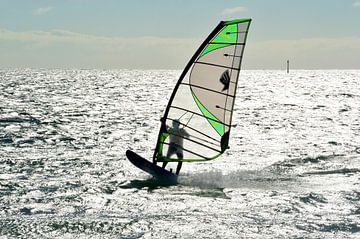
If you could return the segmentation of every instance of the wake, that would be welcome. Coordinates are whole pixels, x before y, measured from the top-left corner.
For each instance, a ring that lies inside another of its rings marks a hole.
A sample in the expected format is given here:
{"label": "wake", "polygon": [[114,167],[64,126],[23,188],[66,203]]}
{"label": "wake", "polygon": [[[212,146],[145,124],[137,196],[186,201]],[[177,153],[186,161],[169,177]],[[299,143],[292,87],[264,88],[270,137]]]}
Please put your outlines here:
{"label": "wake", "polygon": [[295,179],[290,175],[281,175],[267,171],[257,170],[241,170],[228,173],[224,173],[215,169],[214,171],[208,171],[202,172],[195,174],[190,174],[180,175],[178,178],[178,183],[182,185],[190,186],[194,186],[202,188],[252,188],[265,189],[274,188],[278,186],[283,186],[287,182]]}

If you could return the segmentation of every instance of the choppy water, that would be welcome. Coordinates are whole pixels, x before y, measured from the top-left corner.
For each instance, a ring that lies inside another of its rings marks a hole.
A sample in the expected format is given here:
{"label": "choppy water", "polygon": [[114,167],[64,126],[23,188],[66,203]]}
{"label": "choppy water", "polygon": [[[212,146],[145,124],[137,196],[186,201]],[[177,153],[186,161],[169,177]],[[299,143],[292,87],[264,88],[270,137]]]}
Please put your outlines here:
{"label": "choppy water", "polygon": [[280,71],[242,71],[233,121],[236,125],[231,134],[230,149],[217,161],[184,165],[179,185],[167,187],[163,186],[132,166],[125,158],[125,149],[131,149],[148,158],[152,155],[161,116],[180,71],[134,71],[126,70],[112,71],[90,70],[0,70],[0,238],[233,238],[360,238],[360,71],[295,71],[288,75]]}

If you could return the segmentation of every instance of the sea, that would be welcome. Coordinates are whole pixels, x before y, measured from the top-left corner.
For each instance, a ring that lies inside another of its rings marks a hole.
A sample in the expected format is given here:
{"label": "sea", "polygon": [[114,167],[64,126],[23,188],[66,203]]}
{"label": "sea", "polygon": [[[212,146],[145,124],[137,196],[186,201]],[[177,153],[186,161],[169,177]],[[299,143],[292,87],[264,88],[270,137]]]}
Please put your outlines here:
{"label": "sea", "polygon": [[228,151],[216,160],[199,163],[184,163],[178,185],[164,185],[132,165],[126,158],[125,151],[130,149],[148,159],[152,157],[163,113],[181,71],[173,70],[4,69],[0,69],[0,238],[248,238],[360,238],[360,70],[297,70],[291,71],[243,70],[240,75]]}

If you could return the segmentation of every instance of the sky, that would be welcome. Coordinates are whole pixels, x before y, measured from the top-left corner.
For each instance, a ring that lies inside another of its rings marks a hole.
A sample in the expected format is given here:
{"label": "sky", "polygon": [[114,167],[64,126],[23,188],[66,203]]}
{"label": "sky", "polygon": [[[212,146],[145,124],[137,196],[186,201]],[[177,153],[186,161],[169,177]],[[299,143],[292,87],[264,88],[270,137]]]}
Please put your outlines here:
{"label": "sky", "polygon": [[292,69],[360,69],[360,0],[208,0],[57,0],[0,0],[0,68],[54,68],[119,69],[182,69],[205,38],[220,21],[244,18],[253,18],[244,55],[243,69],[285,69],[288,58]]}

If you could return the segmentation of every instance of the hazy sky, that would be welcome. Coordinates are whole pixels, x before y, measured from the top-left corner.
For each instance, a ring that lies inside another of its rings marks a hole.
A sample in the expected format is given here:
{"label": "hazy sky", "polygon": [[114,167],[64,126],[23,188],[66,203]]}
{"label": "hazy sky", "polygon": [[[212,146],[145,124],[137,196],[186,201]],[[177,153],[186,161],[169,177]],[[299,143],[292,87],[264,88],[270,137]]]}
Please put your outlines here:
{"label": "hazy sky", "polygon": [[182,69],[200,44],[220,21],[249,17],[253,19],[248,39],[248,44],[245,50],[244,69],[281,69],[285,67],[286,60],[290,59],[292,68],[307,69],[360,69],[360,0],[207,0],[52,0],[0,0],[0,68],[17,67],[74,68]]}

